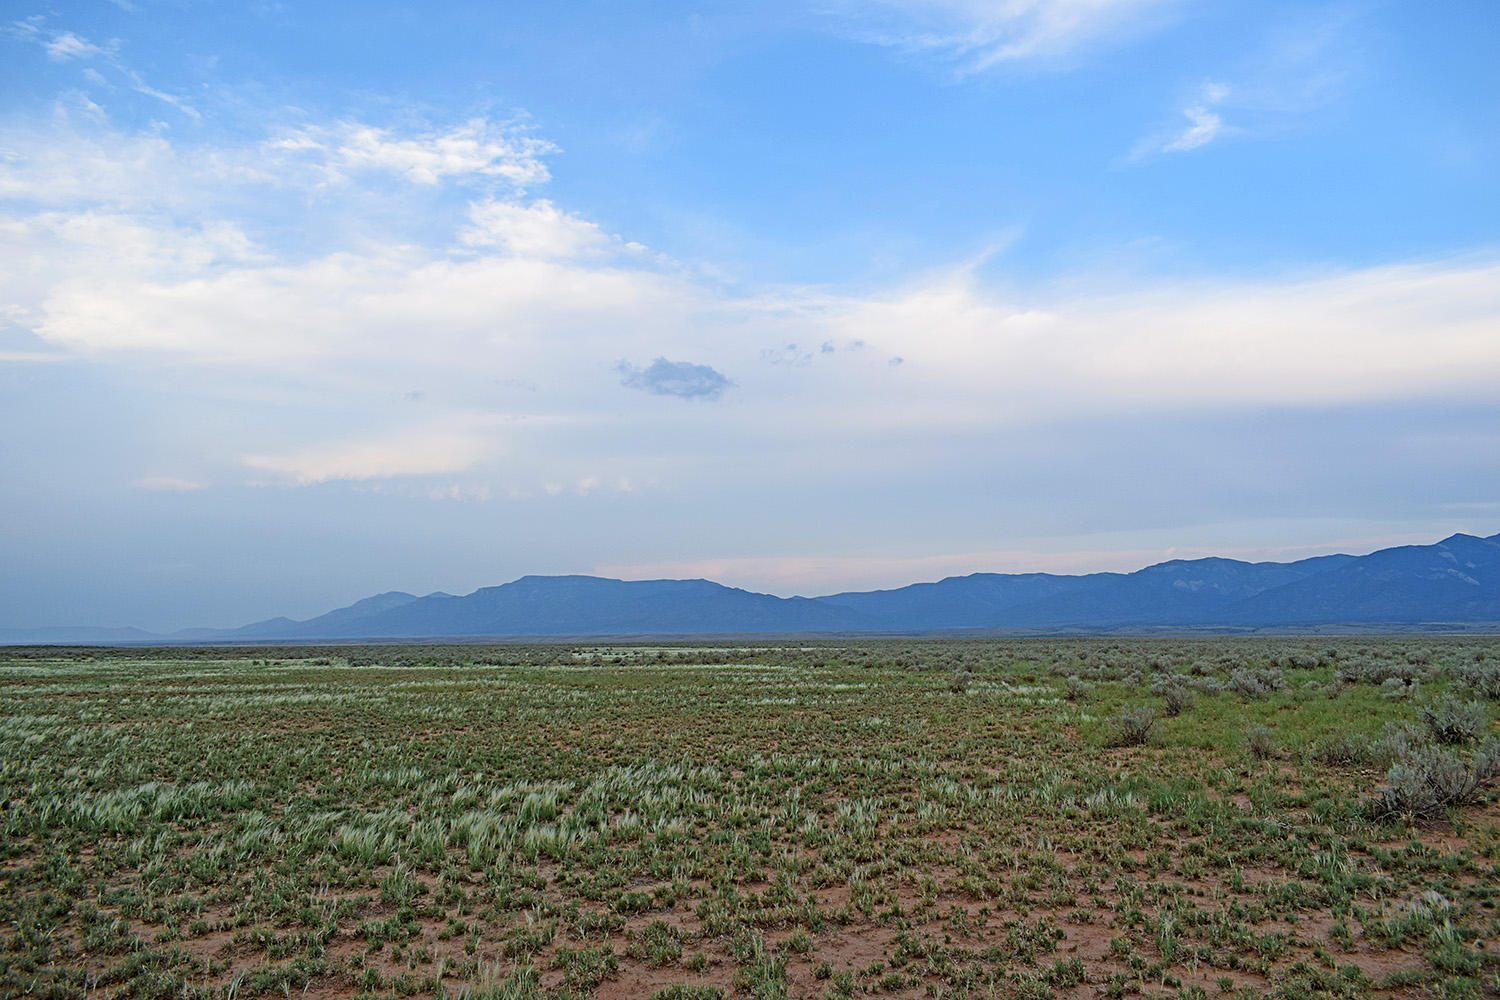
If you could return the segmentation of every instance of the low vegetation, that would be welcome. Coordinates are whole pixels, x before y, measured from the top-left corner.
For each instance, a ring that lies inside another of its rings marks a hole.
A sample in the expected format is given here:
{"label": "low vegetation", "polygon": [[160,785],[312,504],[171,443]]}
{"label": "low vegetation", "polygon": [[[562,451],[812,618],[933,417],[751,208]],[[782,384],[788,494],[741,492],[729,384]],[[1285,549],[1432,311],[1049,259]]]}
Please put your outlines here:
{"label": "low vegetation", "polygon": [[898,641],[826,643],[71,650],[0,649],[0,996],[185,998],[344,996],[469,998],[1094,997],[1483,997],[1500,991],[1499,641],[1479,637]]}

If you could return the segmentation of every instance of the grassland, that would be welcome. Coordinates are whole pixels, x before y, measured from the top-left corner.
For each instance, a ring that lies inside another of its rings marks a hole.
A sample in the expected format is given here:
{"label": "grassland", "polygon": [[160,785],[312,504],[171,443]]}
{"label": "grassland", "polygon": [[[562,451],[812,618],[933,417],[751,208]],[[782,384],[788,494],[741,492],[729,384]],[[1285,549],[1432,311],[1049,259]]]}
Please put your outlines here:
{"label": "grassland", "polygon": [[1500,744],[1495,740],[1500,639],[1329,639],[1043,640],[644,648],[579,646],[0,651],[0,997],[286,997],[714,997],[1480,996],[1500,993]]}

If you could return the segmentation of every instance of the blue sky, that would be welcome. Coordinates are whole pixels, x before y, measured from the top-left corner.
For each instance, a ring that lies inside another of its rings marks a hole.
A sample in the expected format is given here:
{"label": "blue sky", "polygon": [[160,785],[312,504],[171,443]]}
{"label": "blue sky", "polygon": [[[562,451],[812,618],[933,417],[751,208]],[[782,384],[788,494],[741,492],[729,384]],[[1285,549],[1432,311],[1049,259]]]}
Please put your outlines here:
{"label": "blue sky", "polygon": [[303,618],[383,589],[466,591],[532,572],[701,577],[786,595],[885,586],[973,571],[1128,569],[1177,554],[1286,559],[1500,527],[1500,20],[1491,4],[1192,2],[1188,0],[830,0],[818,4],[116,3],[9,4],[0,38],[0,441],[0,625],[230,625],[282,613]]}

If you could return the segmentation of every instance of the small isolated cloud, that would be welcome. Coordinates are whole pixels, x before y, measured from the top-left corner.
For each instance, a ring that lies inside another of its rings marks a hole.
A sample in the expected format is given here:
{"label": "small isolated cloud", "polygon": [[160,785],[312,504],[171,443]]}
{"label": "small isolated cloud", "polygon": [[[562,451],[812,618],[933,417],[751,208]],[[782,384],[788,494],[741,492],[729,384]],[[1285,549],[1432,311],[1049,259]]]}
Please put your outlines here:
{"label": "small isolated cloud", "polygon": [[166,476],[148,476],[137,479],[129,485],[133,488],[156,492],[193,492],[206,489],[209,484],[182,478]]}
{"label": "small isolated cloud", "polygon": [[1219,107],[1229,95],[1229,88],[1222,84],[1211,81],[1204,84],[1196,96],[1182,107],[1180,112],[1187,125],[1178,123],[1147,136],[1138,142],[1128,158],[1132,161],[1137,161],[1155,154],[1186,152],[1198,149],[1233,131],[1225,122]]}
{"label": "small isolated cloud", "polygon": [[735,383],[708,365],[669,361],[663,357],[658,357],[645,367],[638,367],[623,361],[616,366],[623,386],[659,395],[669,395],[684,399],[717,399],[725,389],[732,387]]}
{"label": "small isolated cloud", "polygon": [[1136,161],[1156,155],[1194,151],[1229,136],[1252,139],[1275,136],[1297,126],[1298,121],[1339,99],[1359,74],[1366,59],[1354,22],[1359,16],[1352,5],[1309,5],[1309,10],[1290,19],[1240,61],[1225,67],[1220,79],[1204,81],[1177,103],[1173,117],[1142,137],[1126,159]]}
{"label": "small isolated cloud", "polygon": [[1169,152],[1189,151],[1200,147],[1210,142],[1222,133],[1224,126],[1221,116],[1204,105],[1199,104],[1184,109],[1184,113],[1190,123],[1184,131],[1163,147],[1163,151]]}
{"label": "small isolated cloud", "polygon": [[[760,353],[761,359],[769,364],[782,366],[803,367],[810,365],[814,357],[811,351],[801,349],[797,343],[789,343],[781,347],[764,349]],[[833,349],[832,343],[824,343],[819,353],[831,353]]]}

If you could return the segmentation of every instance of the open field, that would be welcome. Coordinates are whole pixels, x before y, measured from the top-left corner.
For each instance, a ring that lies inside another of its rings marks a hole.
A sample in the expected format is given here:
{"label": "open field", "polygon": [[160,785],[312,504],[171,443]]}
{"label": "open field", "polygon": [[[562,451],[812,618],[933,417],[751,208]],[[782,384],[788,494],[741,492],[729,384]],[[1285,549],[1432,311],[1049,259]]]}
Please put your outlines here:
{"label": "open field", "polygon": [[1500,993],[1499,639],[1322,637],[1313,639],[1043,639],[744,647],[495,646],[0,651],[0,996],[255,997],[259,996],[942,997],[1486,996]]}

